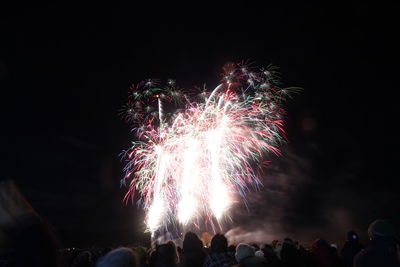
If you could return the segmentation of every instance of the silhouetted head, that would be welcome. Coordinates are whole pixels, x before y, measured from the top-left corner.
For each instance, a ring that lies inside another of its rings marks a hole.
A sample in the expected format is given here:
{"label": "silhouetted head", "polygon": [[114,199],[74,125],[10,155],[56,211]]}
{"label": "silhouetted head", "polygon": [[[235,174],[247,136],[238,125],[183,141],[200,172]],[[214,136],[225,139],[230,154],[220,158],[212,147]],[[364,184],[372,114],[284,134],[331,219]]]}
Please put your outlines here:
{"label": "silhouetted head", "polygon": [[113,250],[106,254],[96,265],[96,267],[136,267],[137,263],[136,258],[134,253],[131,249],[123,247],[121,247]]}
{"label": "silhouetted head", "polygon": [[187,232],[185,235],[183,243],[183,252],[185,253],[193,251],[197,251],[202,250],[203,246],[202,242],[196,234],[192,232]]}
{"label": "silhouetted head", "polygon": [[52,229],[33,209],[13,181],[0,181],[0,252],[4,249],[11,251],[9,261],[9,266],[37,266],[44,267],[57,266],[58,262],[58,250],[60,245]]}
{"label": "silhouetted head", "polygon": [[228,244],[227,238],[222,234],[217,234],[212,238],[211,243],[211,252],[214,253],[220,253],[227,252]]}
{"label": "silhouetted head", "polygon": [[236,253],[235,255],[236,259],[239,263],[246,259],[247,258],[253,257],[255,256],[255,252],[253,247],[247,244],[242,243],[238,245],[236,249]]}
{"label": "silhouetted head", "polygon": [[172,241],[169,241],[168,243],[158,246],[156,252],[156,262],[164,263],[165,265],[172,266],[176,264],[177,264],[177,259],[178,259],[175,245],[174,244]]}
{"label": "silhouetted head", "polygon": [[316,239],[312,244],[312,250],[314,251],[320,249],[330,249],[330,246],[326,240],[322,239]]}
{"label": "silhouetted head", "polygon": [[283,242],[285,244],[294,245],[294,244],[293,240],[289,238],[285,238]]}

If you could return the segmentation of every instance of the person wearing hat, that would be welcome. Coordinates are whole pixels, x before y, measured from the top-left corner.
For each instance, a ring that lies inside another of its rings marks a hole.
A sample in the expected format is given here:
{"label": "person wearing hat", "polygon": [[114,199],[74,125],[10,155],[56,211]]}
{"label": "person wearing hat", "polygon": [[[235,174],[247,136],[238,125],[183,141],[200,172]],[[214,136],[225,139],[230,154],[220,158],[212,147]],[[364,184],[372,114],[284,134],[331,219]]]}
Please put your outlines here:
{"label": "person wearing hat", "polygon": [[360,252],[363,247],[359,240],[357,233],[352,230],[347,233],[347,236],[346,241],[340,253],[340,255],[345,265],[345,267],[351,267],[353,266],[353,262],[355,255],[356,255]]}
{"label": "person wearing hat", "polygon": [[396,238],[397,232],[394,226],[386,220],[376,220],[370,224],[368,229],[368,233],[370,240],[369,245],[364,249],[363,249],[355,256],[353,264],[354,267],[400,267],[400,263],[397,257],[396,252],[396,246],[398,242]]}

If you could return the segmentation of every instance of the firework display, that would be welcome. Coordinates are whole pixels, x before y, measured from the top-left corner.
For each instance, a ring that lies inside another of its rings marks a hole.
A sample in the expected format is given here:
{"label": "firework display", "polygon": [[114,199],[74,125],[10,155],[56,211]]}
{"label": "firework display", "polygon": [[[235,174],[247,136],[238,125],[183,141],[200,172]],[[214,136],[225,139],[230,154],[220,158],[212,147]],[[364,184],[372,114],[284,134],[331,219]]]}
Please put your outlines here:
{"label": "firework display", "polygon": [[129,189],[125,197],[126,201],[138,192],[139,203],[145,209],[147,230],[153,232],[174,222],[184,225],[208,222],[213,226],[229,216],[229,210],[236,201],[245,199],[245,195],[249,188],[261,185],[260,175],[269,154],[280,155],[279,145],[285,140],[284,121],[285,111],[281,105],[299,88],[281,88],[277,68],[271,65],[264,69],[257,70],[246,64],[231,64],[224,65],[221,84],[211,91],[203,90],[184,90],[178,87],[174,80],[168,80],[165,86],[160,86],[160,80],[149,79],[130,87],[128,102],[121,110],[121,117],[131,125],[136,137],[130,148],[122,153],[126,161],[124,181],[129,181]]}

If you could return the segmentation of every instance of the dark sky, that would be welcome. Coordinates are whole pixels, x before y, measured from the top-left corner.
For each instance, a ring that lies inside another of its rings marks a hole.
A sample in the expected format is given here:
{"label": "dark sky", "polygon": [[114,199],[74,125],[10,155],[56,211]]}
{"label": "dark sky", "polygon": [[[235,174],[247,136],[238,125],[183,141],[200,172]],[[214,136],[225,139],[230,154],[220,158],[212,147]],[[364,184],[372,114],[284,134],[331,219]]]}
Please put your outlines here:
{"label": "dark sky", "polygon": [[[304,3],[300,1],[266,1],[264,6],[244,3],[221,6],[205,5],[200,1],[183,6],[120,4],[75,5],[70,3],[37,4],[30,6],[0,7],[1,179],[14,179],[34,208],[53,226],[65,246],[134,242],[139,239],[144,228],[142,214],[136,207],[122,205],[121,199],[126,190],[118,187],[123,170],[118,155],[132,140],[128,127],[118,117],[118,109],[126,100],[126,92],[131,84],[147,78],[175,78],[183,87],[202,86],[205,82],[211,87],[217,84],[222,66],[229,61],[251,60],[262,66],[272,63],[280,67],[285,86],[300,86],[305,90],[287,105],[288,112],[287,125],[289,139],[282,158],[273,160],[274,167],[266,182],[266,190],[249,198],[257,201],[249,206],[261,210],[280,210],[278,215],[250,211],[249,220],[279,223],[283,236],[304,229],[314,239],[313,227],[319,231],[332,229],[332,224],[339,224],[364,231],[373,218],[386,217],[400,225],[399,170],[398,91],[399,70],[396,15],[394,4],[379,1],[373,5],[360,0],[331,4],[320,1]],[[285,199],[267,192],[279,187]],[[335,235],[340,239],[346,234],[338,229]]]}

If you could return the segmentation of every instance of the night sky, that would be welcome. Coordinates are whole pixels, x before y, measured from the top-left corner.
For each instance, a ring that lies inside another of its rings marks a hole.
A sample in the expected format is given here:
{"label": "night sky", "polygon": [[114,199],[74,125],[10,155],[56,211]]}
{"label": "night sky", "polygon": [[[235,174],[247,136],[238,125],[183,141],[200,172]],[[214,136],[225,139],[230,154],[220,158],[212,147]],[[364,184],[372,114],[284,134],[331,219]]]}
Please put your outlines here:
{"label": "night sky", "polygon": [[308,240],[325,235],[334,241],[344,239],[347,230],[356,229],[364,236],[368,225],[375,218],[388,218],[400,226],[399,169],[399,133],[398,129],[399,115],[398,80],[399,74],[396,14],[394,5],[380,1],[375,6],[360,0],[333,4],[318,1],[305,3],[301,1],[266,1],[264,6],[247,3],[219,6],[205,5],[200,1],[180,6],[158,6],[154,3],[145,6],[136,4],[76,5],[69,3],[40,4],[0,8],[1,170],[0,179],[12,179],[41,216],[51,224],[64,246],[79,246],[121,244],[128,242],[140,242],[143,238],[143,214],[137,206],[121,204],[126,189],[120,187],[119,181],[123,174],[119,154],[122,150],[128,148],[133,137],[128,126],[118,117],[118,110],[125,102],[130,84],[149,78],[174,79],[185,88],[206,84],[211,88],[218,84],[219,75],[225,62],[253,61],[261,67],[272,63],[280,67],[284,86],[300,86],[305,90],[287,104],[287,129],[289,141],[283,148],[283,157],[272,159],[271,168],[264,177],[265,187],[249,196],[249,211],[241,207],[234,213],[240,214],[232,227],[239,231],[261,231]]}

